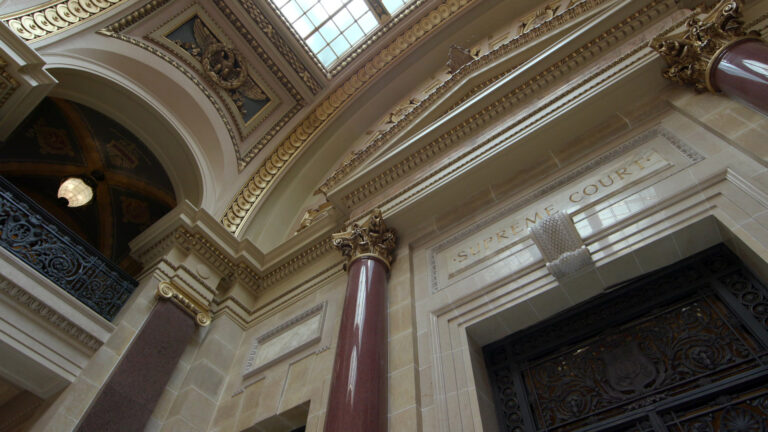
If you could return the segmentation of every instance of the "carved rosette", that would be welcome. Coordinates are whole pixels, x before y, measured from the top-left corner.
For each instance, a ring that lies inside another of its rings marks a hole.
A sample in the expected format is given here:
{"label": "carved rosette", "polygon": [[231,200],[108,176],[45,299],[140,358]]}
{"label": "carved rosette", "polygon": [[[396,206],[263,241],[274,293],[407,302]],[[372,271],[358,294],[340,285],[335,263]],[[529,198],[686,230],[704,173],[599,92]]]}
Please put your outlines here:
{"label": "carved rosette", "polygon": [[345,269],[346,271],[354,260],[364,257],[374,257],[384,262],[389,267],[393,261],[392,254],[396,245],[396,232],[385,225],[380,209],[375,209],[367,221],[360,225],[354,223],[344,231],[332,235],[332,243],[342,254],[346,259]]}
{"label": "carved rosette", "polygon": [[709,91],[715,93],[719,91],[716,86],[711,80],[713,66],[725,50],[738,41],[745,39],[759,39],[759,33],[753,32],[746,33],[743,29],[743,23],[739,18],[741,14],[741,0],[724,0],[719,3],[704,17],[695,17],[689,20],[684,32],[668,36],[655,38],[650,42],[650,46],[658,52],[665,60],[669,66],[663,73],[664,77],[679,84],[694,86],[696,90],[700,92]]}
{"label": "carved rosette", "polygon": [[210,324],[212,319],[208,308],[202,305],[176,285],[168,282],[162,282],[158,285],[157,292],[157,297],[160,298],[173,301],[175,303],[194,318],[197,325],[204,327]]}

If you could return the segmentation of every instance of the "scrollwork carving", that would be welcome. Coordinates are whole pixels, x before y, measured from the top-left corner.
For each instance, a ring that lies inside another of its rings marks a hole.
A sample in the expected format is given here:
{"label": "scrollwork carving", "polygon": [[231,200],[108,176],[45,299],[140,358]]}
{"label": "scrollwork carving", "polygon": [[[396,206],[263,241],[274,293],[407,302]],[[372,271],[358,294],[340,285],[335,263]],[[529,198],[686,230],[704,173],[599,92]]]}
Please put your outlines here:
{"label": "scrollwork carving", "polygon": [[759,33],[755,32],[745,33],[743,23],[740,19],[741,13],[741,0],[723,0],[704,17],[695,17],[689,20],[684,32],[664,37],[656,38],[650,42],[650,46],[658,52],[668,64],[668,68],[662,73],[664,77],[679,84],[692,86],[699,92],[709,91],[715,93],[719,90],[711,80],[712,67],[722,52],[734,43],[745,38],[759,39]]}
{"label": "scrollwork carving", "polygon": [[332,243],[342,254],[346,259],[345,270],[357,257],[370,256],[381,259],[388,267],[393,262],[392,253],[396,245],[396,232],[386,226],[380,209],[374,209],[368,220],[361,225],[354,223],[344,231],[332,235]]}
{"label": "scrollwork carving", "polygon": [[208,308],[198,302],[183,290],[177,286],[168,282],[162,282],[158,285],[157,292],[157,297],[173,301],[194,318],[198,326],[205,327],[211,323],[212,318]]}

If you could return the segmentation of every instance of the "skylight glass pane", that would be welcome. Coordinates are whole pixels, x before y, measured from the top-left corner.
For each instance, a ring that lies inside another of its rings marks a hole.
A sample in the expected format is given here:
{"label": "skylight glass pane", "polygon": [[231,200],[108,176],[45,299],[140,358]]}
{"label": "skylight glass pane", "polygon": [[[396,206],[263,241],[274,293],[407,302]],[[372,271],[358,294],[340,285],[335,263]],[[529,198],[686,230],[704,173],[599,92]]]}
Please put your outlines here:
{"label": "skylight glass pane", "polygon": [[351,47],[350,43],[341,35],[335,39],[330,45],[332,49],[336,52],[337,56],[341,56],[345,52]]}
{"label": "skylight glass pane", "polygon": [[320,34],[328,41],[332,40],[339,34],[339,30],[333,22],[327,22],[324,26],[320,28]]}
{"label": "skylight glass pane", "polygon": [[310,10],[307,15],[312,22],[315,27],[320,25],[328,18],[328,14],[321,4],[318,4]]}
{"label": "skylight glass pane", "polygon": [[330,14],[332,14],[342,7],[345,3],[344,0],[321,0],[320,2],[328,12]]}
{"label": "skylight glass pane", "polygon": [[390,14],[393,14],[401,8],[406,4],[408,0],[382,0],[384,6]]}
{"label": "skylight glass pane", "polygon": [[336,24],[339,29],[345,29],[355,21],[352,16],[346,8],[339,11],[333,18],[334,23]]}
{"label": "skylight glass pane", "polygon": [[310,34],[315,28],[315,27],[305,15],[296,20],[293,24],[293,26],[299,35],[304,38]]}
{"label": "skylight glass pane", "polygon": [[306,40],[309,47],[315,54],[319,53],[327,44],[323,38],[320,33],[315,33]]}
{"label": "skylight glass pane", "polygon": [[354,44],[363,38],[365,34],[364,33],[358,24],[354,23],[344,33],[344,35],[350,43]]}
{"label": "skylight glass pane", "polygon": [[296,0],[298,4],[301,8],[303,11],[307,11],[313,7],[317,2],[317,0]]}
{"label": "skylight glass pane", "polygon": [[336,60],[337,56],[330,47],[326,47],[325,49],[318,54],[318,58],[321,63],[326,67],[327,67],[331,64]]}
{"label": "skylight glass pane", "polygon": [[358,18],[368,11],[369,9],[364,0],[354,0],[346,7],[352,14],[356,18]]}
{"label": "skylight glass pane", "polygon": [[374,16],[371,12],[367,12],[358,22],[365,33],[370,32],[378,26],[378,22]]}
{"label": "skylight glass pane", "polygon": [[[305,43],[311,52],[316,55],[319,62],[327,67],[334,63],[337,59],[345,54],[351,47],[359,42],[379,26],[379,21],[370,9],[365,0],[270,0],[277,8],[291,25],[296,33]],[[384,0],[384,4],[391,12],[393,7],[398,9],[411,0]]]}
{"label": "skylight glass pane", "polygon": [[294,0],[290,0],[290,1],[280,8],[281,11],[288,21],[292,23],[302,14],[302,11],[299,9]]}

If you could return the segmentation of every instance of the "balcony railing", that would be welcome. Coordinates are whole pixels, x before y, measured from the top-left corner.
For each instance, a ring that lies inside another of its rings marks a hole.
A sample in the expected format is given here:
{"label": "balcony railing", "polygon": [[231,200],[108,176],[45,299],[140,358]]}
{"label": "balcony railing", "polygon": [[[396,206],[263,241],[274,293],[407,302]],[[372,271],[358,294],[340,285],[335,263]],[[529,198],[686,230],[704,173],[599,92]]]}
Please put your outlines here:
{"label": "balcony railing", "polygon": [[93,247],[87,243],[48,213],[4,178],[0,177],[0,245],[11,253],[103,317],[111,322],[135,289],[137,282]]}

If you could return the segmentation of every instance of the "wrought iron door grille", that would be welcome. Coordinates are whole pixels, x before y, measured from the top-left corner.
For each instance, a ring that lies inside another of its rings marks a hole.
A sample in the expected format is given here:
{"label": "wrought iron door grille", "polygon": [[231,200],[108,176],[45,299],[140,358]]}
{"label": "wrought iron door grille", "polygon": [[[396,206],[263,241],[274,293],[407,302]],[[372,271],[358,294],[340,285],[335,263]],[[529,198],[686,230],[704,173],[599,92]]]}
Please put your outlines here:
{"label": "wrought iron door grille", "polygon": [[674,265],[645,276],[545,322],[484,347],[484,354],[493,390],[500,429],[506,431],[605,431],[768,432],[766,382],[768,378],[768,293],[731,252],[721,245]]}

